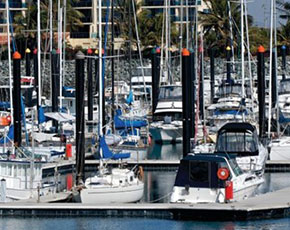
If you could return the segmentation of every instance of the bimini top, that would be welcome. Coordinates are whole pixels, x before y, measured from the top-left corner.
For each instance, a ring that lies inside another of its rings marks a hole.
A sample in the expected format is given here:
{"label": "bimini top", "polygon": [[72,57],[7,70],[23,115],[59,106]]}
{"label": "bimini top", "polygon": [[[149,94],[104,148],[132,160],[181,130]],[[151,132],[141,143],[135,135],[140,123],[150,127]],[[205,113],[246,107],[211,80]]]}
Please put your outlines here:
{"label": "bimini top", "polygon": [[216,154],[210,153],[196,153],[198,154],[193,153],[195,154],[190,154],[183,158],[181,161],[200,161],[217,162],[225,162],[227,158],[227,160],[234,159],[235,157],[235,156],[222,153],[214,153]]}
{"label": "bimini top", "polygon": [[244,122],[229,122],[231,123],[227,123],[219,129],[218,134],[222,133],[226,131],[231,132],[245,132],[247,130],[253,132],[257,129],[252,125],[250,123]]}
{"label": "bimini top", "polygon": [[220,153],[236,154],[238,156],[255,156],[259,154],[259,143],[256,128],[250,124],[245,122],[235,122],[231,123],[226,123],[218,132],[215,152]]}

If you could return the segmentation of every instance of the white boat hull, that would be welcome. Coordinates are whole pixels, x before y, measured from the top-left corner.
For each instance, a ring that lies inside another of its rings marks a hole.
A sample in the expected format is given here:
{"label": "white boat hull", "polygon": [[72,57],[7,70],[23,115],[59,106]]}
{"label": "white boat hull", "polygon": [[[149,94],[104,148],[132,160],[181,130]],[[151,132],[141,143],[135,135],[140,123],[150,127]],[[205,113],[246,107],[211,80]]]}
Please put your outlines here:
{"label": "white boat hull", "polygon": [[164,125],[165,126],[157,127],[151,127],[150,130],[149,130],[152,136],[154,141],[158,143],[177,143],[182,142],[182,135],[183,131],[182,126],[178,127],[173,126],[171,127]]}
{"label": "white boat hull", "polygon": [[81,201],[83,203],[105,204],[106,203],[131,203],[139,201],[143,197],[144,187],[144,183],[140,182],[139,184],[135,185],[126,186],[122,187],[118,186],[116,187],[106,186],[98,188],[88,188],[82,189],[80,193]]}

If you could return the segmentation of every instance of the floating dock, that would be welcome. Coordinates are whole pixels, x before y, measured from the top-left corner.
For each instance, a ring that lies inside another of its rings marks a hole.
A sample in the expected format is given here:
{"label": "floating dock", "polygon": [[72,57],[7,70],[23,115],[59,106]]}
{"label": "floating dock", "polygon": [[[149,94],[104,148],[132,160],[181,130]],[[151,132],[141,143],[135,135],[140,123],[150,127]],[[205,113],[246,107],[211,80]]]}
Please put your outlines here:
{"label": "floating dock", "polygon": [[222,204],[215,203],[213,204],[181,204],[159,203],[146,203],[124,204],[107,204],[101,205],[74,203],[23,203],[17,202],[0,204],[0,216],[27,217],[67,217],[82,216],[86,217],[90,216],[101,217],[132,217],[155,218],[171,219],[202,220],[246,220],[290,217],[290,187],[288,188],[265,194],[254,197],[238,202]]}
{"label": "floating dock", "polygon": [[[137,164],[141,166],[148,171],[173,171],[177,170],[180,162],[179,160],[141,160],[137,161],[133,160],[134,161],[130,160],[126,162],[127,165],[132,167]],[[58,172],[72,172],[75,168],[75,160],[62,160],[56,163],[48,163],[43,166],[43,174],[45,175],[53,173],[57,167]],[[266,172],[290,172],[290,161],[266,161]],[[87,171],[96,170],[99,164],[99,160],[85,160],[85,170]],[[114,165],[118,165],[120,163],[117,161],[108,161],[108,164]]]}

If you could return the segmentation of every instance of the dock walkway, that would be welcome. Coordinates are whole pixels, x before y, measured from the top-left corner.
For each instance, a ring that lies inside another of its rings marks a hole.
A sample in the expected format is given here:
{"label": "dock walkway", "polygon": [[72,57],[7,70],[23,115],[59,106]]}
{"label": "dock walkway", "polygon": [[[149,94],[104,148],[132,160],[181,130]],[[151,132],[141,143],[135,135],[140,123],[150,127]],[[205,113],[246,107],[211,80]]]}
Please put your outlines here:
{"label": "dock walkway", "polygon": [[254,197],[242,201],[223,204],[213,203],[215,204],[181,204],[159,203],[146,203],[124,204],[106,204],[102,205],[73,203],[23,203],[17,202],[0,204],[0,216],[23,216],[28,217],[53,216],[57,217],[72,216],[121,217],[133,217],[179,219],[202,220],[245,220],[267,218],[290,217],[290,187],[284,189]]}

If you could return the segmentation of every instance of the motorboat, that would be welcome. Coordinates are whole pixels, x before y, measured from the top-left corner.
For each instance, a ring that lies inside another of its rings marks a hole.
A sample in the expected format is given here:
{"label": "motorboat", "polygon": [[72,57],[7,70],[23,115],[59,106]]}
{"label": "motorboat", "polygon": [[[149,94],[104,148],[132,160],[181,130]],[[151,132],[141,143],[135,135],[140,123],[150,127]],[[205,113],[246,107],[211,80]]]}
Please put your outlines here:
{"label": "motorboat", "polygon": [[150,126],[149,130],[152,136],[154,141],[158,143],[177,143],[182,141],[182,110],[182,85],[168,85],[160,86],[159,92],[159,96],[157,106],[155,111],[153,115],[153,121]]}
{"label": "motorboat", "polygon": [[246,96],[244,101],[241,96],[242,88],[242,84],[237,82],[222,82],[219,87],[216,95],[214,99],[214,103],[210,105],[207,109],[209,112],[209,121],[212,127],[212,131],[216,131],[226,123],[231,122],[244,121],[242,120],[250,121],[252,117],[255,117],[258,110],[251,98],[251,89],[246,84],[244,87]]}
{"label": "motorboat", "polygon": [[242,200],[254,195],[257,189],[264,181],[262,177],[250,171],[246,172],[240,169],[234,157],[224,154],[195,154],[191,153],[181,160],[174,185],[172,194],[170,200],[171,203],[188,203],[192,204],[201,203],[223,203]]}
{"label": "motorboat", "polygon": [[217,139],[215,151],[217,153],[222,153],[236,156],[238,165],[244,170],[260,172],[264,171],[266,161],[268,157],[268,151],[265,147],[259,140],[257,133],[256,127],[247,122],[229,122],[220,128],[217,134]]}

